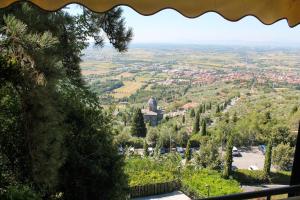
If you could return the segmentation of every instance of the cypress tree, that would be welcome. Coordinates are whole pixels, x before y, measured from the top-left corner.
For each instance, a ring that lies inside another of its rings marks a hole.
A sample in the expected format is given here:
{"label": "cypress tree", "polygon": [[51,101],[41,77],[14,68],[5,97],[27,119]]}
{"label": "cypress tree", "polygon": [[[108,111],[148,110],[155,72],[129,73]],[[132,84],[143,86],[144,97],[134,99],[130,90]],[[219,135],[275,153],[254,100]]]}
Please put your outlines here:
{"label": "cypress tree", "polygon": [[263,171],[265,179],[266,178],[270,175],[271,162],[272,152],[272,142],[270,139],[269,142],[268,142],[265,155],[264,167]]}
{"label": "cypress tree", "polygon": [[191,152],[190,145],[190,141],[188,141],[185,152],[185,155],[186,161],[190,161],[191,159]]}
{"label": "cypress tree", "polygon": [[235,124],[238,120],[238,119],[236,111],[233,116],[233,121]]}
{"label": "cypress tree", "polygon": [[204,106],[200,105],[198,111],[198,113],[203,113],[203,107]]}
{"label": "cypress tree", "polygon": [[190,113],[190,117],[193,118],[195,117],[195,110],[193,109],[191,109]]}
{"label": "cypress tree", "polygon": [[145,157],[149,156],[148,147],[148,142],[147,144],[146,140],[144,140],[143,151],[144,151],[144,155]]}
{"label": "cypress tree", "polygon": [[220,106],[218,104],[216,108],[216,113],[220,113]]}
{"label": "cypress tree", "polygon": [[232,161],[233,163],[232,155],[233,145],[233,141],[232,136],[229,136],[227,143],[226,149],[225,162],[223,174],[223,177],[226,179],[228,179],[232,172]]}
{"label": "cypress tree", "polygon": [[206,124],[206,120],[204,119],[202,123],[201,131],[201,135],[205,136],[206,134],[207,136]]}
{"label": "cypress tree", "polygon": [[146,137],[147,130],[144,120],[143,115],[141,111],[141,109],[137,109],[134,114],[133,119],[131,130],[131,132],[133,136],[142,137]]}
{"label": "cypress tree", "polygon": [[197,114],[195,120],[193,128],[193,133],[198,133],[200,130],[200,114]]}
{"label": "cypress tree", "polygon": [[185,121],[185,115],[183,115],[182,118],[182,122],[184,125]]}

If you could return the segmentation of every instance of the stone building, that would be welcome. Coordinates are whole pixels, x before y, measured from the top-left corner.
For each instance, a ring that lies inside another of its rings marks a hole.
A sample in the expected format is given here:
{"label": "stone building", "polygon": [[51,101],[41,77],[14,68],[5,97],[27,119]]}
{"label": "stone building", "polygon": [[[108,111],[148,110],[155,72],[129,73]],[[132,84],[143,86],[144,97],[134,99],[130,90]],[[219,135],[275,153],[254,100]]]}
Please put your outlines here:
{"label": "stone building", "polygon": [[157,126],[159,121],[163,119],[163,110],[158,109],[157,106],[157,102],[155,98],[151,97],[148,101],[148,108],[146,109],[142,109],[143,117],[144,117],[144,121],[150,123],[151,126]]}

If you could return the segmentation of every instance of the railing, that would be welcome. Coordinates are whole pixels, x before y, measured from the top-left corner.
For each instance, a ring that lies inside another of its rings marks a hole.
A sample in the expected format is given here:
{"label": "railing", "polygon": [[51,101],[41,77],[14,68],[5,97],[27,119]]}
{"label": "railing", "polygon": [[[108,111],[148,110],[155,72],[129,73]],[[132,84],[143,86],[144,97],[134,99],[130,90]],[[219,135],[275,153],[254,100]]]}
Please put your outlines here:
{"label": "railing", "polygon": [[250,199],[262,197],[267,197],[267,200],[270,200],[272,195],[289,194],[289,196],[295,196],[300,195],[300,185],[293,185],[295,186],[279,187],[281,188],[266,189],[258,191],[248,192],[233,194],[221,196],[213,197],[201,198],[201,200],[237,200]]}

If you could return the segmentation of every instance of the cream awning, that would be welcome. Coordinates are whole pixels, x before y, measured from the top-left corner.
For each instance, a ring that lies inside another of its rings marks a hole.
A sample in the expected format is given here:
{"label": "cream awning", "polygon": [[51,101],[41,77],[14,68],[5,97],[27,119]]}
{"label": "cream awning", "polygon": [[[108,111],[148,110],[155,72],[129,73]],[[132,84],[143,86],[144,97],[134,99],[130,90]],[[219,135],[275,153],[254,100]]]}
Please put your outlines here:
{"label": "cream awning", "polygon": [[[27,0],[46,10],[50,11],[54,11],[59,9],[70,3],[77,3],[83,5],[92,10],[98,12],[104,12],[116,6],[123,5],[129,6],[141,14],[146,15],[151,15],[164,9],[169,8],[175,9],[183,15],[192,18],[197,17],[207,12],[215,12],[221,15],[228,20],[232,21],[236,21],[246,16],[254,16],[260,20],[263,24],[271,24],[282,19],[287,19],[289,26],[293,27],[300,23],[300,0]],[[0,8],[6,7],[19,0],[0,0]]]}

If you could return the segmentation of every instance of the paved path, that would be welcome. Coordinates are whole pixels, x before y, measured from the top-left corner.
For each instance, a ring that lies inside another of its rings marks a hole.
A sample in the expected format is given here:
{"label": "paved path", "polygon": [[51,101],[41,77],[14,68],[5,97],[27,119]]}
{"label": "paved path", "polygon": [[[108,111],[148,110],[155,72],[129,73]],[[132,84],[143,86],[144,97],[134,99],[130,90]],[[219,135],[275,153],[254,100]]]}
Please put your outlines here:
{"label": "paved path", "polygon": [[242,190],[245,192],[249,192],[261,190],[275,188],[285,187],[289,185],[272,184],[264,184],[262,185],[252,186],[244,185],[242,186]]}
{"label": "paved path", "polygon": [[132,199],[134,200],[191,200],[191,199],[181,192],[179,191],[173,191],[175,192],[160,195],[144,197],[136,198]]}

